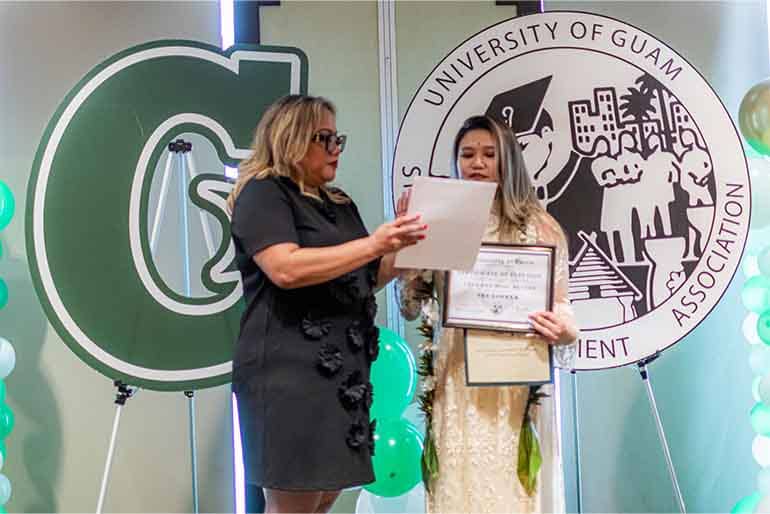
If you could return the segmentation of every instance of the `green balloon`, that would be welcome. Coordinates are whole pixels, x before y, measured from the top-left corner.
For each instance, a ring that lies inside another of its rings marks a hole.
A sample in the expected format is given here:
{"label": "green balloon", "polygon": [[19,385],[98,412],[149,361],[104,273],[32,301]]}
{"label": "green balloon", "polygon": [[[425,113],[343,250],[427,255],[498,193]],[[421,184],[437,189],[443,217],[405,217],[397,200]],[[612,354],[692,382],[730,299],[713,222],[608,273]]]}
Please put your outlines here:
{"label": "green balloon", "polygon": [[5,403],[6,395],[6,385],[4,380],[0,379],[0,404],[4,404]]}
{"label": "green balloon", "polygon": [[746,143],[743,147],[744,153],[747,159],[758,159],[764,157],[760,153],[755,150],[751,145],[747,144]]}
{"label": "green balloon", "polygon": [[378,358],[372,364],[370,380],[373,386],[374,398],[370,416],[375,419],[398,419],[413,399],[417,384],[417,375],[415,358],[407,343],[396,333],[386,328],[380,327],[379,338],[380,349]]}
{"label": "green balloon", "polygon": [[9,187],[4,182],[0,181],[0,230],[4,229],[12,219],[15,209],[15,201],[12,193]]}
{"label": "green balloon", "polygon": [[741,295],[744,306],[749,310],[760,315],[770,307],[770,278],[763,275],[758,275],[748,279],[744,284]]}
{"label": "green balloon", "polygon": [[765,344],[770,345],[770,309],[761,314],[757,322],[757,333],[759,337]]}
{"label": "green balloon", "polygon": [[755,492],[738,501],[731,510],[731,514],[752,514],[754,510],[759,502],[761,498],[761,494],[759,492]]}
{"label": "green balloon", "polygon": [[0,309],[4,308],[7,304],[8,300],[8,288],[6,282],[0,278]]}
{"label": "green balloon", "polygon": [[10,434],[14,427],[15,421],[15,417],[12,411],[8,405],[3,402],[0,406],[0,439],[4,439]]}
{"label": "green balloon", "polygon": [[375,495],[386,497],[394,497],[402,495],[414,487],[422,478],[421,461],[423,446],[423,438],[417,429],[410,423],[402,419],[390,419],[377,422],[375,432],[375,453],[372,459],[375,477],[375,482],[365,486],[364,489]]}
{"label": "green balloon", "polygon": [[770,435],[770,407],[758,401],[750,411],[750,418],[752,427],[756,433],[765,436]]}
{"label": "green balloon", "polygon": [[770,155],[770,79],[765,79],[754,86],[748,91],[742,100],[739,109],[739,124],[741,132],[746,141],[754,150],[763,155]]}

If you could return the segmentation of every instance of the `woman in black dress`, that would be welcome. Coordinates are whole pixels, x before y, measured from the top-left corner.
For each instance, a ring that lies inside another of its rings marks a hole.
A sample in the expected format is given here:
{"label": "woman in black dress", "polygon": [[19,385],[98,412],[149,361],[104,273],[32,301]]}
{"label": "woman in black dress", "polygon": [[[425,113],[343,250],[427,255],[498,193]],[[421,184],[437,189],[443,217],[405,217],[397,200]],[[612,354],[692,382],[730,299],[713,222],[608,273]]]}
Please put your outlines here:
{"label": "woman in black dress", "polygon": [[341,190],[326,186],[334,177],[346,137],[336,133],[335,106],[323,98],[294,95],[279,100],[266,111],[256,130],[251,156],[240,165],[238,180],[228,200],[237,264],[241,273],[246,304],[233,364],[233,389],[237,397],[247,482],[265,488],[266,512],[327,512],[342,489],[373,482],[372,462],[374,421],[368,418],[373,392],[369,379],[370,367],[378,352],[378,331],[373,321],[377,308],[373,292],[396,276],[393,264],[395,252],[424,238],[425,226],[418,223],[418,216],[401,217],[368,234],[354,203]]}

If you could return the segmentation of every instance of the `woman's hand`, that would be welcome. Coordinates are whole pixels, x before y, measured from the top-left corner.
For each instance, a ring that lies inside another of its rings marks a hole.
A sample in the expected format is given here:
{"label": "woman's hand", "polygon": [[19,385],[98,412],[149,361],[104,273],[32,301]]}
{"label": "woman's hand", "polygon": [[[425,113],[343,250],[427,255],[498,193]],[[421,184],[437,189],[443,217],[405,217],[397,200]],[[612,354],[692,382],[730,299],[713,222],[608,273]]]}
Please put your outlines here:
{"label": "woman's hand", "polygon": [[554,313],[549,311],[541,311],[529,315],[529,318],[535,330],[550,344],[558,345],[570,343],[576,339],[577,335],[571,327],[564,323],[564,321]]}
{"label": "woman's hand", "polygon": [[397,201],[396,208],[396,216],[401,217],[405,216],[408,210],[411,192],[411,188],[407,188],[400,196]]}
{"label": "woman's hand", "polygon": [[398,251],[405,247],[413,245],[425,238],[425,232],[428,227],[424,224],[419,223],[420,214],[406,216],[400,216],[396,220],[383,224],[373,233],[369,237],[375,253],[379,256]]}

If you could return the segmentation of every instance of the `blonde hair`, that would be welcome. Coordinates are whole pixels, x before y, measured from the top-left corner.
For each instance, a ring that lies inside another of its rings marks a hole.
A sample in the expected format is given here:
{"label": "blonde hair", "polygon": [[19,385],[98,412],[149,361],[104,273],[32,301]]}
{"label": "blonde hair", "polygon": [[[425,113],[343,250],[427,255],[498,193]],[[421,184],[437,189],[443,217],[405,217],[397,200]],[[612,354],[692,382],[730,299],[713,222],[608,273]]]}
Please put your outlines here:
{"label": "blonde hair", "polygon": [[501,234],[510,235],[516,231],[524,233],[528,224],[538,218],[557,224],[539,202],[530,177],[525,165],[521,148],[512,130],[498,121],[488,116],[472,116],[464,122],[454,140],[452,162],[452,169],[456,177],[461,177],[457,164],[460,142],[467,133],[473,130],[486,130],[492,135],[495,143],[498,160],[498,174],[499,186],[493,204],[493,210],[499,214],[500,219],[498,229]]}
{"label": "blonde hair", "polygon": [[[255,130],[250,157],[240,163],[236,183],[227,200],[228,210],[232,212],[236,200],[245,185],[252,179],[260,180],[270,177],[288,177],[298,185],[302,194],[318,199],[317,196],[307,191],[305,185],[305,171],[298,165],[307,152],[313,136],[320,124],[325,113],[337,114],[333,104],[325,98],[302,95],[289,95],[279,99],[269,106],[261,118]],[[339,191],[322,185],[320,189],[335,203],[349,203],[349,198]]]}

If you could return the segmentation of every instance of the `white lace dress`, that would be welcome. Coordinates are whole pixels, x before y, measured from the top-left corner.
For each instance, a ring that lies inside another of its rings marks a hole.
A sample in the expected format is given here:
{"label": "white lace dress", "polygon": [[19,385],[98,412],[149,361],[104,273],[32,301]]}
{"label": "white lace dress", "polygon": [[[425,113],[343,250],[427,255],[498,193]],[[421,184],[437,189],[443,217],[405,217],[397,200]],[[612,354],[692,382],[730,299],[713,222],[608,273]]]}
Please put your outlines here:
{"label": "white lace dress", "polygon": [[[426,511],[433,513],[455,513],[512,512],[523,513],[565,512],[563,472],[553,385],[546,385],[540,390],[549,395],[533,412],[543,460],[534,496],[528,496],[518,479],[517,466],[519,435],[529,392],[529,386],[489,387],[466,387],[462,330],[441,327],[439,323],[434,323],[434,363],[436,387],[433,409],[433,430],[439,465],[439,474],[426,498]],[[550,216],[539,219],[527,227],[526,233],[501,237],[497,230],[497,219],[493,215],[487,228],[484,242],[510,242],[556,245],[555,304],[554,310],[567,323],[574,326],[573,313],[568,301],[568,254],[566,242]],[[404,273],[400,281],[400,297],[402,313],[409,319],[415,319],[423,307],[415,293],[423,276],[419,271]],[[553,347],[556,365],[570,369],[574,361],[575,342]],[[440,296],[430,315],[435,320],[440,320],[444,273],[433,273],[434,291]]]}

